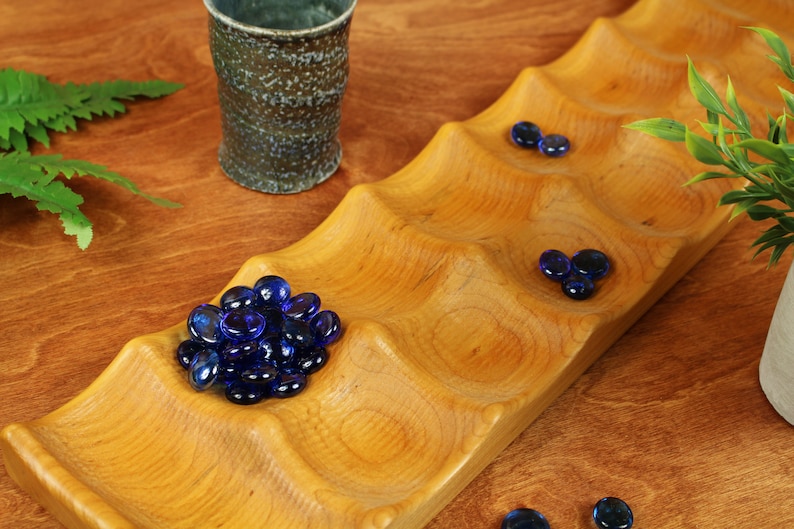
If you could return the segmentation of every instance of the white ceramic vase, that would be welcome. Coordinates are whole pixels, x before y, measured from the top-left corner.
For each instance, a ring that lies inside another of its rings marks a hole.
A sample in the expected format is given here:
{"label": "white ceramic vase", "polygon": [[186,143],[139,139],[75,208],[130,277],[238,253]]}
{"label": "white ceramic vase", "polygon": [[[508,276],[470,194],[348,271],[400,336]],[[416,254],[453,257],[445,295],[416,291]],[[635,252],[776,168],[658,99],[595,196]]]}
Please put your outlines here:
{"label": "white ceramic vase", "polygon": [[774,312],[759,367],[759,377],[761,386],[767,398],[774,408],[785,420],[794,425],[794,263],[791,264]]}

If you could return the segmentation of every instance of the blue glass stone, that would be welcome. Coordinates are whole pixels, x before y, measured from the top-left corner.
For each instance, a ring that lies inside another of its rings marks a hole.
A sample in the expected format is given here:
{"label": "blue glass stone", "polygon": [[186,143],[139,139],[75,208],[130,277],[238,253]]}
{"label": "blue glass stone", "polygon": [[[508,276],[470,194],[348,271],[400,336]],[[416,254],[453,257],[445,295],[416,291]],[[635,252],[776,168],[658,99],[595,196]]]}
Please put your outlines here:
{"label": "blue glass stone", "polygon": [[608,258],[603,252],[593,249],[586,249],[576,252],[571,259],[571,265],[574,272],[587,277],[593,280],[599,279],[605,276],[608,272],[610,268],[610,263]]}
{"label": "blue glass stone", "polygon": [[194,340],[188,339],[181,342],[177,348],[176,356],[180,364],[183,368],[188,369],[190,363],[195,355],[206,347],[206,345]]}
{"label": "blue glass stone", "polygon": [[285,319],[282,325],[281,334],[282,341],[286,342],[295,348],[311,348],[314,344],[314,335],[310,324],[301,320]]}
{"label": "blue glass stone", "polygon": [[565,155],[570,149],[570,141],[565,136],[558,134],[550,134],[545,136],[539,141],[538,146],[539,150],[545,155],[553,157],[560,157]]}
{"label": "blue glass stone", "polygon": [[618,498],[612,497],[604,497],[595,504],[593,511],[593,518],[598,528],[605,529],[630,529],[633,524],[633,514],[627,503]]}
{"label": "blue glass stone", "polygon": [[239,362],[247,359],[257,352],[260,344],[254,340],[247,340],[249,341],[227,343],[225,347],[221,351],[222,359],[231,362]]}
{"label": "blue glass stone", "polygon": [[285,318],[280,308],[260,308],[259,311],[265,318],[266,322],[266,332],[278,332],[280,329]]}
{"label": "blue glass stone", "polygon": [[289,285],[286,280],[278,276],[272,275],[261,277],[255,284],[253,290],[258,294],[258,302],[264,306],[271,307],[280,307],[283,303],[289,299],[291,290]]}
{"label": "blue glass stone", "polygon": [[310,292],[305,292],[292,297],[282,305],[282,310],[285,316],[289,318],[298,319],[308,321],[319,312],[321,302],[318,295]]}
{"label": "blue glass stone", "polygon": [[338,339],[341,333],[341,324],[340,319],[335,312],[328,310],[322,310],[313,317],[310,323],[315,339],[315,343],[319,345],[326,345],[332,343]]}
{"label": "blue glass stone", "polygon": [[225,393],[227,399],[235,404],[246,405],[256,404],[264,399],[267,395],[267,388],[262,385],[248,383],[242,380],[231,382],[226,388]]}
{"label": "blue glass stone", "polygon": [[576,300],[584,300],[590,297],[596,288],[592,280],[585,276],[577,274],[572,274],[565,278],[562,282],[561,286],[564,293],[569,297]]}
{"label": "blue glass stone", "polygon": [[545,277],[557,281],[561,281],[569,275],[571,271],[571,263],[566,254],[561,251],[553,249],[545,250],[540,256],[539,261],[539,268]]}
{"label": "blue glass stone", "polygon": [[232,340],[244,341],[256,339],[262,334],[265,329],[266,323],[265,318],[257,311],[251,308],[240,308],[232,310],[224,315],[221,321],[220,327],[224,335]]}
{"label": "blue glass stone", "polygon": [[286,398],[294,396],[303,391],[307,383],[306,375],[299,370],[295,369],[284,369],[271,386],[271,396],[278,398]]}
{"label": "blue glass stone", "polygon": [[243,365],[247,365],[247,362],[233,362],[226,360],[221,356],[220,361],[217,379],[216,378],[216,383],[223,383],[228,385],[230,383],[239,380],[241,370],[244,369]]}
{"label": "blue glass stone", "polygon": [[269,383],[275,380],[279,373],[278,368],[274,362],[268,361],[260,361],[253,364],[240,372],[240,380],[250,383],[257,384],[264,384]]}
{"label": "blue glass stone", "polygon": [[257,300],[257,293],[253,290],[244,286],[236,286],[227,290],[222,296],[220,300],[220,307],[226,312],[235,309],[245,307],[253,307]]}
{"label": "blue glass stone", "polygon": [[550,529],[550,525],[544,516],[539,512],[535,510],[527,508],[519,508],[510,512],[504,517],[501,525],[501,529]]}
{"label": "blue glass stone", "polygon": [[188,331],[193,338],[207,344],[219,344],[224,338],[220,328],[220,324],[223,314],[219,307],[209,304],[202,304],[193,309],[189,315],[187,321],[187,327]]}
{"label": "blue glass stone", "polygon": [[514,125],[511,130],[511,137],[514,143],[519,146],[525,148],[534,148],[538,146],[539,142],[543,136],[540,128],[534,123],[525,121],[521,121]]}
{"label": "blue glass stone", "polygon": [[327,350],[323,347],[316,347],[316,348],[300,352],[297,356],[296,361],[296,365],[298,369],[307,375],[313,374],[325,366],[328,358]]}
{"label": "blue glass stone", "polygon": [[279,335],[271,335],[264,338],[259,341],[259,350],[258,354],[260,359],[274,362],[278,365],[286,365],[290,364],[294,357],[294,347],[285,341],[283,341]]}
{"label": "blue glass stone", "polygon": [[214,350],[208,349],[204,349],[196,354],[189,365],[188,372],[188,379],[191,385],[195,390],[200,391],[206,390],[215,383],[219,372],[219,355]]}

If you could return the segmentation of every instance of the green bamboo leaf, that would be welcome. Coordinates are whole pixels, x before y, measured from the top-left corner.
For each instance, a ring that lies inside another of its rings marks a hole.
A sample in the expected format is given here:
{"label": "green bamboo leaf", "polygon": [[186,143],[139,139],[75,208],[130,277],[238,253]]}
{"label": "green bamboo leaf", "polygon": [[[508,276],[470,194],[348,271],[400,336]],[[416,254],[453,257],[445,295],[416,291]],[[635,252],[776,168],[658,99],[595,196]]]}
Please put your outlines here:
{"label": "green bamboo leaf", "polygon": [[683,185],[688,186],[700,182],[707,180],[723,178],[737,178],[740,176],[736,174],[725,173],[710,171],[705,171],[707,172],[702,172],[697,175],[689,180]]}
{"label": "green bamboo leaf", "polygon": [[[727,115],[727,111],[712,85],[702,77],[695,67],[691,59],[687,56],[688,64],[688,79],[690,90],[696,99],[706,110],[716,114]],[[713,122],[711,114],[708,121]]]}
{"label": "green bamboo leaf", "polygon": [[692,132],[687,128],[685,132],[685,140],[686,146],[691,155],[699,161],[708,165],[723,165],[724,161],[719,149],[714,143]]}
{"label": "green bamboo leaf", "polygon": [[749,134],[751,127],[750,121],[748,116],[738,102],[733,84],[730,78],[728,76],[726,94],[726,101],[729,107],[733,112],[734,118],[732,121],[738,128]]}
{"label": "green bamboo leaf", "polygon": [[749,193],[742,189],[735,190],[731,190],[724,193],[720,198],[717,205],[723,205],[736,204],[746,200],[753,200],[756,202],[760,201],[761,199],[750,193]]}
{"label": "green bamboo leaf", "polygon": [[625,125],[625,128],[636,130],[655,137],[669,141],[683,142],[685,139],[685,126],[681,123],[675,120],[668,118],[651,118],[638,121]]}
{"label": "green bamboo leaf", "polygon": [[791,112],[794,113],[794,94],[787,90],[781,87],[777,87],[782,96],[786,104]]}
{"label": "green bamboo leaf", "polygon": [[746,149],[777,163],[784,166],[791,164],[791,160],[787,153],[779,145],[763,139],[751,138],[739,142],[735,144],[736,147]]}
{"label": "green bamboo leaf", "polygon": [[762,204],[755,204],[746,208],[746,212],[749,218],[755,221],[766,220],[764,219],[775,218],[785,214],[784,212],[777,208]]}
{"label": "green bamboo leaf", "polygon": [[755,32],[761,36],[776,55],[777,56],[766,56],[778,65],[783,73],[794,83],[794,67],[792,67],[790,51],[781,38],[775,33],[768,29],[757,27],[744,27]]}
{"label": "green bamboo leaf", "polygon": [[794,233],[794,218],[786,216],[782,216],[776,219],[779,225],[788,232]]}

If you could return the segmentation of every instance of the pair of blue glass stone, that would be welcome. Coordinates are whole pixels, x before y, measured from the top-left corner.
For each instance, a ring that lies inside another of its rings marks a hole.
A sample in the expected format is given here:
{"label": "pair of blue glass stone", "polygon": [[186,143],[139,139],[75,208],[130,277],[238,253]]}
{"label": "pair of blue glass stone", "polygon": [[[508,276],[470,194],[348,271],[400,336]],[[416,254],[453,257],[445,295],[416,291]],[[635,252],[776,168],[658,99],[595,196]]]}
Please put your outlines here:
{"label": "pair of blue glass stone", "polygon": [[542,153],[551,157],[560,157],[565,155],[570,149],[571,145],[569,139],[563,135],[559,134],[552,134],[544,135],[539,126],[534,123],[527,121],[520,121],[513,125],[511,132],[511,137],[514,143],[520,147],[530,149],[536,148]]}
{"label": "pair of blue glass stone", "polygon": [[554,281],[560,282],[563,293],[572,299],[581,300],[589,298],[595,291],[595,282],[608,274],[610,267],[610,262],[607,256],[599,250],[593,249],[584,249],[577,252],[570,258],[563,252],[555,249],[550,249],[543,252],[539,259],[538,266],[545,277]]}
{"label": "pair of blue glass stone", "polygon": [[[594,505],[592,516],[596,526],[600,529],[630,529],[633,525],[633,513],[626,502],[616,497],[604,497]],[[527,508],[520,508],[512,511],[505,516],[502,522],[501,529],[550,529],[550,525],[545,516],[536,510]]]}
{"label": "pair of blue glass stone", "polygon": [[307,377],[326,365],[328,355],[326,346],[337,340],[342,331],[340,319],[335,312],[321,309],[321,302],[316,293],[306,292],[291,296],[291,286],[280,276],[266,276],[259,279],[252,287],[234,286],[222,294],[219,305],[203,304],[193,308],[187,319],[187,328],[190,338],[180,343],[176,351],[177,361],[187,370],[189,383],[196,391],[204,391],[218,383],[224,384],[226,399],[237,404],[253,404],[269,397],[285,398],[297,395],[306,387]]}

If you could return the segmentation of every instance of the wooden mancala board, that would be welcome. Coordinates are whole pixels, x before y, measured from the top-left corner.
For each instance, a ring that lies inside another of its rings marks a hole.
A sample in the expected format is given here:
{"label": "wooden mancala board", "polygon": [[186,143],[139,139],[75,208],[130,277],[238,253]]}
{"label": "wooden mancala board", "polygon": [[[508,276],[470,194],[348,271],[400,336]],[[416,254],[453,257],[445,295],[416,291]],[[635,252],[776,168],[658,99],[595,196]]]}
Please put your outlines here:
{"label": "wooden mancala board", "polygon": [[[526,68],[498,101],[472,120],[446,124],[414,161],[384,181],[353,187],[332,214],[306,238],[282,250],[249,259],[227,285],[251,285],[262,275],[281,274],[297,292],[312,291],[343,318],[344,336],[331,347],[329,361],[301,394],[292,399],[268,399],[254,406],[233,406],[218,392],[194,392],[175,358],[175,348],[187,335],[184,323],[130,341],[95,383],[63,407],[38,420],[4,428],[1,445],[10,476],[68,527],[164,529],[206,527],[421,528],[611,345],[727,232],[730,210],[715,206],[726,185],[710,182],[684,188],[681,184],[704,169],[682,147],[624,128],[631,121],[660,115],[691,123],[706,118],[688,89],[686,57],[721,91],[730,72],[741,100],[757,125],[766,126],[766,111],[782,105],[774,84],[784,82],[776,66],[762,58],[769,52],[760,36],[740,26],[766,26],[789,40],[793,17],[785,1],[643,0],[618,18],[597,20],[569,52],[548,66]],[[598,248],[610,256],[613,267],[590,300],[572,301],[536,269],[539,253],[551,247],[570,253],[583,248]],[[510,127],[521,119],[570,137],[573,147],[567,156],[554,159],[516,147],[509,139]],[[752,70],[752,85],[736,73]]]}

